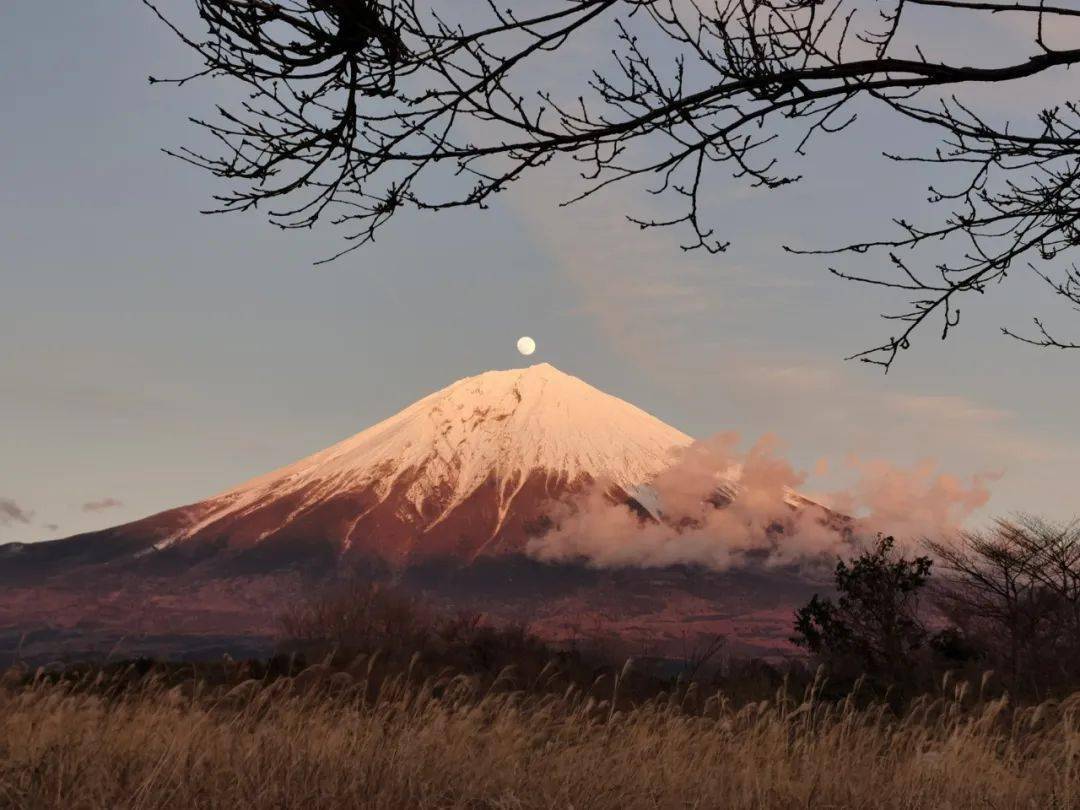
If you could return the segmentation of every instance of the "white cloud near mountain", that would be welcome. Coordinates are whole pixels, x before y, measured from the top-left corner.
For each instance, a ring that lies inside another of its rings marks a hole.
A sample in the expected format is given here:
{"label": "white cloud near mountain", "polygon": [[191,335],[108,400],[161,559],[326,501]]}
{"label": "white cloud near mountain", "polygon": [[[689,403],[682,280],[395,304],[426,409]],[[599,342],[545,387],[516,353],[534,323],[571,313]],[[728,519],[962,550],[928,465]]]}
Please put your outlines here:
{"label": "white cloud near mountain", "polygon": [[[813,474],[802,471],[781,452],[783,446],[775,436],[763,436],[743,452],[738,434],[724,433],[682,449],[676,462],[651,483],[663,521],[641,521],[637,514],[603,496],[602,487],[561,515],[557,530],[530,542],[529,552],[547,562],[585,559],[599,567],[701,565],[718,571],[748,565],[816,567],[858,549],[858,541],[884,532],[909,545],[926,537],[940,538],[956,531],[990,499],[990,487],[998,476],[986,472],[962,478],[942,472],[932,459],[904,467],[879,459],[846,458],[839,465],[855,477],[843,491],[807,493],[816,475],[829,466],[818,462]],[[711,501],[719,486],[732,500],[718,509]],[[801,500],[797,491],[838,514],[831,515]]]}

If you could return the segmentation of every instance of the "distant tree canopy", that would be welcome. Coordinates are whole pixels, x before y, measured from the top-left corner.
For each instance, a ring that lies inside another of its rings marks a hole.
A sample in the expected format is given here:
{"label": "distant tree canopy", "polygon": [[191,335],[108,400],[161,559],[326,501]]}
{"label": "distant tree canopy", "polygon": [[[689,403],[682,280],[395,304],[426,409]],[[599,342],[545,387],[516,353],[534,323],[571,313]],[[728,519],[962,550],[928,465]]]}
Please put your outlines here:
{"label": "distant tree canopy", "polygon": [[[484,207],[496,193],[562,155],[577,162],[583,180],[572,201],[616,183],[640,180],[649,193],[676,201],[672,216],[629,218],[642,228],[675,227],[685,230],[684,249],[720,252],[728,247],[699,205],[719,166],[745,183],[774,190],[800,178],[784,166],[814,141],[852,125],[857,104],[921,124],[935,132],[939,146],[928,155],[886,155],[887,159],[949,165],[963,179],[957,187],[931,189],[938,219],[921,225],[897,215],[897,237],[813,250],[888,258],[863,272],[833,269],[844,278],[899,290],[906,303],[891,315],[898,333],[852,356],[889,368],[915,335],[936,322],[944,339],[958,322],[959,303],[1005,280],[1017,266],[1040,277],[1069,305],[1080,309],[1080,271],[1063,263],[1064,253],[1078,243],[1080,115],[1074,102],[1064,97],[1027,121],[997,121],[953,96],[961,86],[997,84],[1018,90],[1020,81],[1080,62],[1080,24],[1072,48],[1059,47],[1080,9],[1040,2],[984,2],[980,0],[542,0],[466,4],[393,0],[194,0],[205,31],[194,35],[144,0],[203,60],[196,75],[155,81],[185,82],[198,77],[229,77],[247,87],[246,98],[193,121],[212,135],[216,151],[182,150],[173,153],[227,181],[231,190],[215,198],[214,212],[243,211],[263,205],[282,228],[308,228],[325,219],[346,229],[346,253],[366,243],[400,210]],[[958,31],[993,14],[1025,23],[1032,36],[1028,53],[1014,59],[967,42],[985,65],[970,66],[961,48],[939,54],[910,22],[920,7],[954,15]],[[1080,348],[1036,319],[1034,331],[1012,336],[1045,347]],[[576,59],[592,59],[593,70],[544,86],[572,50]]]}

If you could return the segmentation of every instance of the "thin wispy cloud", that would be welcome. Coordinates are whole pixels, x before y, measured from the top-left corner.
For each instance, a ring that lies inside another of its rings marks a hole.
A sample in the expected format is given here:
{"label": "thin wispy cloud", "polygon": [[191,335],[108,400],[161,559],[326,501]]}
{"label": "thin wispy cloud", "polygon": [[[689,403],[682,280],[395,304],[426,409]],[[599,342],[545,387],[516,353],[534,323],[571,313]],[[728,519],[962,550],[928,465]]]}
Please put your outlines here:
{"label": "thin wispy cloud", "polygon": [[122,501],[112,497],[108,497],[99,500],[91,501],[84,503],[81,508],[83,512],[94,513],[123,506]]}
{"label": "thin wispy cloud", "polygon": [[0,498],[0,526],[5,526],[12,525],[16,523],[24,524],[28,524],[33,516],[33,512],[26,509],[10,498]]}
{"label": "thin wispy cloud", "polygon": [[932,418],[936,420],[969,423],[998,423],[1012,416],[1009,411],[980,405],[965,397],[953,395],[895,395],[890,402],[891,406],[900,412],[915,416]]}

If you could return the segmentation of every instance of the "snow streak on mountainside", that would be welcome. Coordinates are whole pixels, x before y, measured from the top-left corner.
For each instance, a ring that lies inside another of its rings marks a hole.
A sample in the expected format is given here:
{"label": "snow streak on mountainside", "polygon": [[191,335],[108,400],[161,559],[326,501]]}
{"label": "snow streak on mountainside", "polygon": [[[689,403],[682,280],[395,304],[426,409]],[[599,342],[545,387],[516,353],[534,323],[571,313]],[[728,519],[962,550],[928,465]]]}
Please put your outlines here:
{"label": "snow streak on mountainside", "polygon": [[543,502],[559,500],[595,481],[629,497],[671,463],[673,453],[693,440],[649,414],[545,363],[525,369],[489,372],[457,382],[417,402],[391,418],[310,457],[246,483],[194,507],[192,523],[156,543],[158,549],[202,537],[247,545],[285,537],[330,540],[343,550],[355,548],[397,561],[429,554],[472,557],[480,553],[521,549],[529,529],[544,518]]}

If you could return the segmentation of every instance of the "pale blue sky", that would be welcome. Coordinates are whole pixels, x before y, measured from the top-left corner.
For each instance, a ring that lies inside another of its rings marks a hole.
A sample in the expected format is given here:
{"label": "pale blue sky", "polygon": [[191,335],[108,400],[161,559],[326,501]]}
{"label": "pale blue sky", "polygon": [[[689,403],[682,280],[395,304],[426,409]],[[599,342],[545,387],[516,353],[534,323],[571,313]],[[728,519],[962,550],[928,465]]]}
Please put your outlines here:
{"label": "pale blue sky", "polygon": [[[147,86],[146,75],[182,73],[190,57],[139,4],[97,0],[63,6],[18,0],[5,5],[0,37],[0,404],[0,495],[34,516],[27,522],[0,519],[0,541],[44,539],[113,524],[202,498],[350,435],[461,376],[524,364],[513,344],[522,333],[538,339],[536,357],[643,407],[694,436],[735,429],[749,437],[776,432],[800,466],[853,452],[903,463],[934,456],[950,472],[1003,471],[986,514],[1029,508],[1059,518],[1073,515],[1080,427],[1075,417],[1080,384],[1080,354],[1042,353],[1013,343],[997,332],[1002,322],[1021,329],[1038,309],[1070,319],[1034,285],[1020,281],[985,297],[946,345],[927,334],[888,377],[841,357],[888,334],[876,315],[889,300],[874,290],[846,285],[827,276],[819,261],[785,256],[781,242],[823,246],[860,232],[886,236],[889,215],[924,211],[930,173],[883,164],[881,150],[917,149],[927,134],[873,115],[836,141],[822,142],[799,167],[808,179],[780,193],[750,192],[721,171],[708,196],[712,216],[734,245],[724,256],[688,255],[678,250],[679,234],[642,233],[622,220],[627,205],[648,204],[627,188],[569,210],[556,208],[565,177],[536,177],[487,211],[403,217],[371,247],[318,270],[310,262],[338,248],[337,232],[281,233],[256,216],[204,217],[196,213],[214,189],[211,179],[157,151],[191,140],[185,116],[204,112],[222,89],[200,83],[179,90]],[[82,505],[109,497],[124,505],[90,512]],[[1012,32],[1001,28],[992,34],[1008,44]]]}

